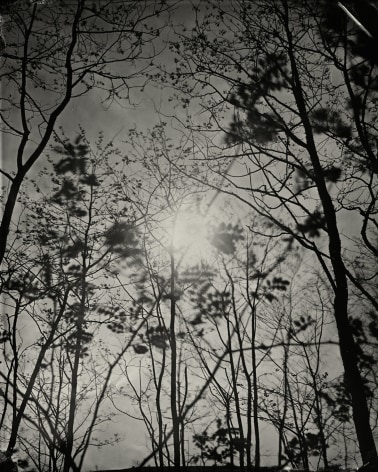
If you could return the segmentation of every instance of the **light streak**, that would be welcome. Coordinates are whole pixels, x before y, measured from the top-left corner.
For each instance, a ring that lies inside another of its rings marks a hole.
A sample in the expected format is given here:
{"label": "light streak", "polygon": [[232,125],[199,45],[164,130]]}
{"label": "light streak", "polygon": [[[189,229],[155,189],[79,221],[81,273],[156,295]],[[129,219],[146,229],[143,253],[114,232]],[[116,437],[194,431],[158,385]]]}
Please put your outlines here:
{"label": "light streak", "polygon": [[351,18],[358,27],[366,33],[369,37],[373,39],[373,37],[372,35],[357,18],[349,11],[347,7],[346,7],[340,2],[338,2],[338,6]]}

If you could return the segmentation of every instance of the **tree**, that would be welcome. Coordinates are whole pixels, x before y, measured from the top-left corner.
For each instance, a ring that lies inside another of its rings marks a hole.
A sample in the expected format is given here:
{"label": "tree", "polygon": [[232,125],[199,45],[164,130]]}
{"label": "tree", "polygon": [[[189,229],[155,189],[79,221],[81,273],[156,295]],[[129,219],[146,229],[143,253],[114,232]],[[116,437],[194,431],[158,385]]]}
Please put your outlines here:
{"label": "tree", "polygon": [[[38,198],[24,200],[24,222],[29,232],[15,234],[15,253],[9,252],[5,259],[9,266],[9,276],[3,286],[8,296],[8,311],[14,310],[14,316],[8,316],[7,336],[2,341],[11,346],[14,360],[6,356],[9,374],[1,374],[7,385],[3,397],[12,408],[7,454],[9,458],[14,451],[22,422],[30,423],[39,436],[39,444],[45,442],[47,454],[42,446],[38,453],[47,456],[49,470],[80,470],[95,430],[105,418],[101,416],[100,409],[106,398],[111,375],[131,342],[126,343],[120,354],[114,354],[114,361],[104,363],[105,353],[100,361],[95,348],[91,349],[91,343],[95,336],[99,336],[104,325],[127,316],[122,307],[128,303],[117,298],[114,289],[119,264],[137,265],[140,261],[137,232],[127,201],[114,190],[108,176],[107,158],[115,156],[112,145],[101,147],[102,137],[96,153],[92,152],[83,134],[72,143],[66,140],[63,146],[57,146],[54,151],[62,156],[51,171],[52,185],[47,198],[36,185]],[[38,339],[25,347],[24,342],[25,325]],[[39,456],[40,470],[45,470],[46,460]],[[113,198],[109,199],[107,192],[112,187]],[[35,362],[32,368],[28,366],[33,355]],[[6,416],[5,408],[2,418],[3,427]],[[93,387],[97,393],[93,399]],[[22,259],[22,264],[14,263]],[[27,434],[24,441],[30,440]]]}
{"label": "tree", "polygon": [[[130,158],[140,162],[141,168],[138,175],[139,182],[133,203],[136,215],[144,229],[142,238],[144,250],[144,277],[138,286],[139,293],[135,301],[142,300],[145,306],[154,306],[154,320],[148,321],[143,331],[139,333],[140,343],[135,353],[149,358],[143,359],[138,385],[132,384],[132,395],[136,398],[140,415],[146,426],[151,443],[153,457],[162,467],[166,459],[177,468],[185,464],[184,444],[185,426],[189,420],[182,415],[188,396],[188,368],[184,339],[185,333],[182,328],[182,308],[184,292],[180,278],[181,267],[187,248],[181,246],[176,233],[177,220],[191,207],[196,189],[188,189],[182,177],[165,158],[165,152],[174,158],[183,152],[183,143],[173,144],[172,140],[166,135],[164,125],[159,124],[148,134],[131,129],[128,141],[131,145]],[[172,429],[173,447],[171,452],[167,444],[166,430],[169,425]],[[121,172],[114,171],[115,179],[122,184],[126,176]],[[151,396],[154,391],[154,399],[150,398],[148,405],[144,405],[142,392]],[[156,412],[156,419],[151,417],[152,407]],[[151,377],[146,378],[146,372],[150,372]],[[170,421],[165,420],[168,414]]]}
{"label": "tree", "polygon": [[[363,297],[374,311],[378,309],[371,280],[377,275],[368,273],[376,258],[376,246],[374,242],[377,182],[375,149],[376,135],[376,111],[373,105],[377,91],[374,65],[359,54],[348,54],[348,38],[353,38],[357,25],[344,22],[342,32],[333,35],[327,28],[324,10],[313,2],[269,1],[257,2],[240,1],[230,7],[223,3],[197,11],[192,37],[184,32],[172,46],[177,54],[177,70],[169,73],[174,77],[173,86],[199,108],[207,118],[201,123],[183,122],[193,139],[199,133],[202,141],[207,140],[209,148],[208,167],[219,180],[197,179],[217,189],[243,202],[313,254],[323,271],[334,294],[334,317],[338,333],[347,389],[350,393],[355,427],[363,463],[377,462],[377,454],[372,433],[366,391],[361,372],[348,304],[351,289]],[[357,242],[371,255],[364,259],[366,268],[358,278],[353,268],[352,252]],[[344,217],[357,219],[362,214],[361,236],[343,234],[342,223]],[[224,132],[224,145],[205,137],[206,128]]]}
{"label": "tree", "polygon": [[[52,138],[58,135],[59,120],[63,120],[69,103],[95,91],[98,100],[108,103],[132,99],[132,91],[143,88],[141,77],[150,66],[149,62],[155,52],[148,46],[158,36],[162,25],[155,21],[156,15],[166,12],[168,8],[162,2],[132,1],[125,6],[124,2],[113,2],[109,4],[79,0],[71,2],[29,2],[20,0],[8,4],[7,11],[7,32],[1,61],[2,101],[2,130],[6,138],[4,165],[1,172],[7,183],[4,208],[0,229],[0,264],[4,257],[13,214],[22,183],[35,165],[44,155]],[[143,55],[143,60],[136,62]]]}
{"label": "tree", "polygon": [[[274,274],[282,273],[285,259],[290,256],[291,242],[278,243],[275,238],[261,240],[258,234],[258,219],[254,219],[249,229],[243,229],[240,222],[214,225],[209,235],[210,240],[217,250],[218,256],[217,263],[209,267],[205,278],[201,277],[201,272],[193,269],[185,275],[190,285],[189,293],[195,312],[188,331],[195,329],[196,333],[191,336],[191,342],[195,347],[198,359],[204,376],[210,379],[210,393],[219,415],[226,413],[226,424],[229,437],[230,451],[229,459],[233,465],[236,452],[241,467],[251,467],[253,459],[252,446],[254,442],[254,465],[259,464],[260,456],[260,396],[262,388],[259,383],[259,372],[265,372],[264,364],[271,354],[271,344],[275,343],[277,328],[269,318],[277,309],[276,302],[285,290],[289,282],[285,278]],[[227,354],[217,374],[213,375],[211,367],[221,346]]]}

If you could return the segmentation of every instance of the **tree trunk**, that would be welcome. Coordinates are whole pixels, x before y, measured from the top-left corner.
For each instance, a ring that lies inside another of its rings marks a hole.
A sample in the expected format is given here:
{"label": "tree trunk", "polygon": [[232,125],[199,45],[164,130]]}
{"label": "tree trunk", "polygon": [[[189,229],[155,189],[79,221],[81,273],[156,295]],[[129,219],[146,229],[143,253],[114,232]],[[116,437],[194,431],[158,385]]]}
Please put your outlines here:
{"label": "tree trunk", "polygon": [[163,377],[165,364],[166,353],[166,349],[164,345],[162,356],[162,365],[161,370],[159,374],[156,395],[157,418],[158,420],[158,444],[159,466],[162,467],[164,466],[164,457],[163,450],[164,440],[163,417],[161,407],[161,393]]}
{"label": "tree trunk", "polygon": [[[249,470],[252,466],[251,452],[252,446],[252,402],[255,406],[255,398],[252,399],[252,386],[251,375],[248,368],[243,348],[243,342],[241,330],[242,320],[238,316],[237,310],[235,302],[234,285],[231,275],[229,273],[228,275],[232,289],[232,299],[235,322],[235,328],[238,340],[240,352],[240,357],[243,369],[243,373],[247,384],[247,415],[246,419],[247,427],[247,432],[245,446],[246,465]],[[254,343],[254,337],[252,333],[252,357],[255,356]],[[235,393],[237,388],[237,378],[233,376],[233,380],[235,387]],[[259,458],[255,457],[255,461],[258,459],[258,463],[254,462],[256,467],[259,467]],[[252,325],[255,319],[252,316]],[[247,281],[248,279],[248,270],[247,272]],[[235,400],[236,398],[236,392],[235,394]],[[254,373],[253,367],[252,370]]]}
{"label": "tree trunk", "polygon": [[170,253],[170,268],[171,272],[170,295],[171,299],[170,328],[171,361],[171,396],[170,400],[172,420],[173,437],[174,447],[174,468],[180,468],[180,422],[177,409],[177,350],[175,332],[176,306],[175,295],[175,263],[173,250],[172,246]]}
{"label": "tree trunk", "polygon": [[334,276],[334,317],[336,322],[340,345],[340,352],[344,369],[346,387],[351,396],[353,417],[360,451],[364,464],[378,459],[375,443],[370,424],[370,418],[364,384],[359,370],[356,346],[348,316],[348,287],[346,271],[343,261],[341,243],[335,209],[330,195],[327,188],[313,135],[299,74],[293,49],[292,38],[288,18],[288,6],[284,0],[286,22],[285,26],[288,43],[288,52],[293,81],[293,90],[298,110],[300,114],[305,132],[308,151],[315,174],[314,179],[322,205],[328,232],[329,253]]}
{"label": "tree trunk", "polygon": [[244,472],[244,447],[245,443],[243,425],[241,416],[239,396],[238,392],[237,383],[237,376],[233,356],[231,342],[230,322],[231,321],[227,320],[227,324],[229,356],[230,364],[231,368],[232,384],[232,389],[234,394],[235,406],[239,432],[239,445],[238,445],[240,465],[240,470]]}
{"label": "tree trunk", "polygon": [[[4,207],[3,216],[1,221],[0,230],[0,266],[1,266],[6,250],[8,235],[12,217],[17,200],[18,195],[20,190],[21,184],[25,176],[24,172],[19,172],[16,176],[12,182],[6,202]],[[1,286],[0,289],[1,292]]]}
{"label": "tree trunk", "polygon": [[70,402],[69,409],[69,414],[66,433],[66,442],[64,450],[64,459],[63,472],[69,472],[72,465],[72,456],[74,441],[74,427],[76,412],[78,384],[79,371],[81,355],[83,329],[83,325],[85,317],[86,289],[85,258],[83,255],[83,271],[81,283],[80,314],[78,312],[76,339],[74,357],[74,361],[72,370]]}

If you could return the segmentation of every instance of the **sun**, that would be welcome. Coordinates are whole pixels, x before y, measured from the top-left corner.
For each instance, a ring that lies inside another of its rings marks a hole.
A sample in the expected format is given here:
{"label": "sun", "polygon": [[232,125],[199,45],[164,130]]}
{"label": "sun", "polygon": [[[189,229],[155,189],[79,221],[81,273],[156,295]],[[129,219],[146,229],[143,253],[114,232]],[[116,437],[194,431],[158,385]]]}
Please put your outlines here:
{"label": "sun", "polygon": [[186,209],[177,212],[173,219],[172,226],[172,242],[173,250],[187,263],[195,263],[208,257],[211,251],[211,246],[209,242],[210,224],[208,215],[205,215]]}

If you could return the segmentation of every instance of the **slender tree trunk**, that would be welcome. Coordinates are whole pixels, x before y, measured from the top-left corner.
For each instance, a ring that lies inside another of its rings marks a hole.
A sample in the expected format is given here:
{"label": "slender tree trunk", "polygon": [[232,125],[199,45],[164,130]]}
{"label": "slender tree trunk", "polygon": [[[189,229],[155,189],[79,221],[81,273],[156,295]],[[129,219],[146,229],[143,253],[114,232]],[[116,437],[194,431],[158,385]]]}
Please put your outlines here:
{"label": "slender tree trunk", "polygon": [[253,417],[255,437],[255,467],[259,468],[261,464],[260,439],[260,435],[258,415],[259,404],[258,403],[257,363],[256,350],[256,330],[257,326],[256,311],[256,307],[257,306],[253,305],[252,314],[252,334],[251,338],[252,342],[252,364],[253,386]]}
{"label": "slender tree trunk", "polygon": [[226,403],[225,405],[226,409],[226,422],[228,431],[230,448],[230,462],[231,468],[233,468],[235,464],[234,463],[234,450],[232,430],[231,414],[230,403],[229,397],[225,399]]}
{"label": "slender tree trunk", "polygon": [[258,415],[259,406],[258,399],[257,369],[257,363],[255,347],[255,328],[252,337],[253,341],[252,356],[253,382],[253,417],[255,437],[255,467],[259,468],[261,464],[260,439],[260,435]]}
{"label": "slender tree trunk", "polygon": [[[251,313],[251,344],[252,366],[252,378],[253,400],[253,420],[255,436],[255,467],[259,468],[261,464],[261,452],[259,422],[258,418],[259,402],[259,391],[258,387],[256,347],[257,323],[257,309],[256,298],[252,299],[250,294],[251,294],[250,286],[249,255],[247,250],[247,264],[246,268],[247,280],[247,298]],[[261,278],[257,278],[256,292],[259,290]]]}
{"label": "slender tree trunk", "polygon": [[171,304],[170,323],[170,334],[171,356],[171,385],[170,392],[171,396],[170,400],[172,420],[174,451],[174,467],[179,468],[181,463],[180,458],[180,423],[177,406],[177,349],[175,331],[176,310],[175,291],[175,262],[173,248],[173,244],[170,253],[170,268],[171,272],[170,289]]}
{"label": "slender tree trunk", "polygon": [[[11,344],[13,356],[13,380],[12,403],[12,431],[11,438],[17,439],[16,438],[19,427],[21,417],[18,418],[17,412],[18,404],[18,396],[17,392],[18,380],[18,374],[19,360],[17,344],[18,341],[17,338],[18,318],[20,313],[20,300],[17,300],[15,309],[13,326],[12,327]],[[11,449],[8,446],[8,457],[10,458],[14,448],[15,444],[14,442]]]}
{"label": "slender tree trunk", "polygon": [[156,395],[157,418],[158,422],[158,444],[159,466],[164,468],[164,459],[163,448],[164,442],[163,437],[164,439],[163,419],[161,407],[161,395],[162,383],[164,374],[165,366],[166,353],[166,349],[164,346],[162,354],[162,366],[159,374]]}
{"label": "slender tree trunk", "polygon": [[164,428],[164,443],[166,451],[167,462],[168,462],[170,468],[171,461],[171,457],[170,452],[168,445],[169,434],[168,436],[167,433],[167,425],[165,425]]}
{"label": "slender tree trunk", "polygon": [[[164,425],[161,404],[162,383],[163,382],[166,364],[166,347],[165,343],[163,343],[161,364],[159,373],[157,373],[157,366],[158,364],[155,359],[151,339],[149,338],[149,344],[152,367],[153,379],[156,391],[155,399],[158,430],[157,446],[158,460],[159,467],[164,467],[164,455],[163,451],[164,443]],[[157,317],[160,328],[164,328],[166,336],[169,335],[162,322],[160,309],[158,300],[156,297],[157,305]],[[147,323],[147,333],[148,331],[148,321]],[[154,456],[154,460],[156,460],[156,456]]]}
{"label": "slender tree trunk", "polygon": [[[293,415],[294,425],[296,430],[296,434],[300,450],[300,463],[304,466],[306,461],[303,437],[303,424],[300,425],[298,420],[296,408],[293,396],[292,394],[292,390],[288,382],[287,387],[288,399],[290,403]],[[297,458],[293,455],[292,459],[294,467],[298,467],[298,462]]]}
{"label": "slender tree trunk", "polygon": [[185,470],[186,465],[185,450],[185,430],[184,423],[182,420],[180,423],[180,436],[181,452],[181,456],[182,466]]}
{"label": "slender tree trunk", "polygon": [[[250,291],[251,293],[249,281],[250,279],[248,250],[247,252],[247,264],[246,268],[247,280],[247,298],[251,313],[251,344],[252,366],[252,379],[253,399],[252,403],[253,411],[253,420],[255,436],[255,467],[259,468],[261,463],[260,440],[260,434],[258,416],[258,395],[257,372],[256,342],[257,326],[257,314],[256,299],[251,300]],[[258,292],[260,279],[258,279],[256,290]]]}
{"label": "slender tree trunk", "polygon": [[328,461],[327,448],[327,444],[324,432],[324,429],[322,413],[320,403],[319,391],[316,391],[315,396],[316,394],[316,400],[315,398],[316,404],[315,409],[317,417],[317,424],[319,431],[321,448],[323,463],[324,468],[327,469],[329,465]]}
{"label": "slender tree trunk", "polygon": [[284,437],[284,431],[285,425],[288,406],[288,355],[289,345],[285,346],[284,347],[283,374],[283,402],[284,400],[282,416],[280,420],[278,435],[279,433],[278,456],[278,463],[279,467],[281,467],[283,455]]}
{"label": "slender tree trunk", "polygon": [[[311,386],[313,390],[315,399],[314,408],[315,416],[314,421],[317,427],[318,427],[323,464],[324,468],[328,469],[327,445],[325,436],[323,419],[321,403],[320,393],[317,382],[317,374],[318,368],[314,371],[308,354],[305,345],[304,350],[308,369],[310,373],[312,382]],[[318,354],[318,363],[319,361],[319,352]]]}
{"label": "slender tree trunk", "polygon": [[[188,393],[188,384],[189,386],[188,377],[188,369],[185,365],[184,372],[184,379],[185,385],[183,399],[180,398],[179,403],[179,410],[180,428],[181,436],[180,434],[181,448],[181,456],[182,466],[185,470],[186,466],[185,441],[185,425],[184,418],[182,414],[186,401]],[[180,394],[180,389],[179,392]]]}
{"label": "slender tree trunk", "polygon": [[[51,389],[50,393],[49,398],[50,405],[54,405],[54,395],[56,395],[56,409],[50,409],[52,418],[51,419],[54,425],[54,430],[56,433],[59,429],[59,421],[61,412],[60,410],[62,389],[63,387],[62,371],[63,366],[61,360],[61,353],[59,353],[58,374],[58,380],[56,377],[54,369],[55,353],[55,348],[52,348],[51,353],[50,361],[51,369]],[[56,472],[58,470],[57,461],[58,439],[55,434],[49,446],[49,468],[52,472]],[[55,303],[54,305],[54,313],[56,312]]]}
{"label": "slender tree trunk", "polygon": [[[252,466],[251,454],[252,444],[252,383],[251,378],[244,353],[243,346],[243,339],[241,331],[242,320],[238,316],[235,300],[234,285],[231,275],[226,269],[230,282],[232,290],[232,298],[233,310],[235,321],[235,328],[238,340],[240,352],[240,356],[243,369],[243,373],[247,384],[247,415],[246,419],[247,427],[247,431],[245,447],[246,465],[249,470]],[[254,345],[252,345],[252,356],[255,356]],[[237,379],[233,380],[236,389],[236,385]],[[259,465],[255,463],[257,468]],[[247,280],[248,278],[248,271],[247,273]],[[258,459],[258,464],[259,462],[259,456]]]}
{"label": "slender tree trunk", "polygon": [[231,342],[230,322],[231,321],[227,320],[227,326],[229,347],[229,357],[231,369],[232,383],[232,387],[234,395],[236,415],[238,424],[239,432],[239,444],[238,451],[239,449],[240,470],[244,471],[244,448],[245,442],[243,426],[241,414],[239,396],[237,384],[237,376],[233,358]]}
{"label": "slender tree trunk", "polygon": [[83,255],[83,263],[81,280],[80,311],[77,315],[76,337],[73,366],[71,376],[71,387],[69,411],[66,434],[66,442],[64,450],[65,457],[64,458],[63,472],[69,472],[72,462],[72,457],[74,441],[74,426],[76,413],[78,385],[79,371],[81,355],[83,329],[86,307],[86,266],[85,255]]}

